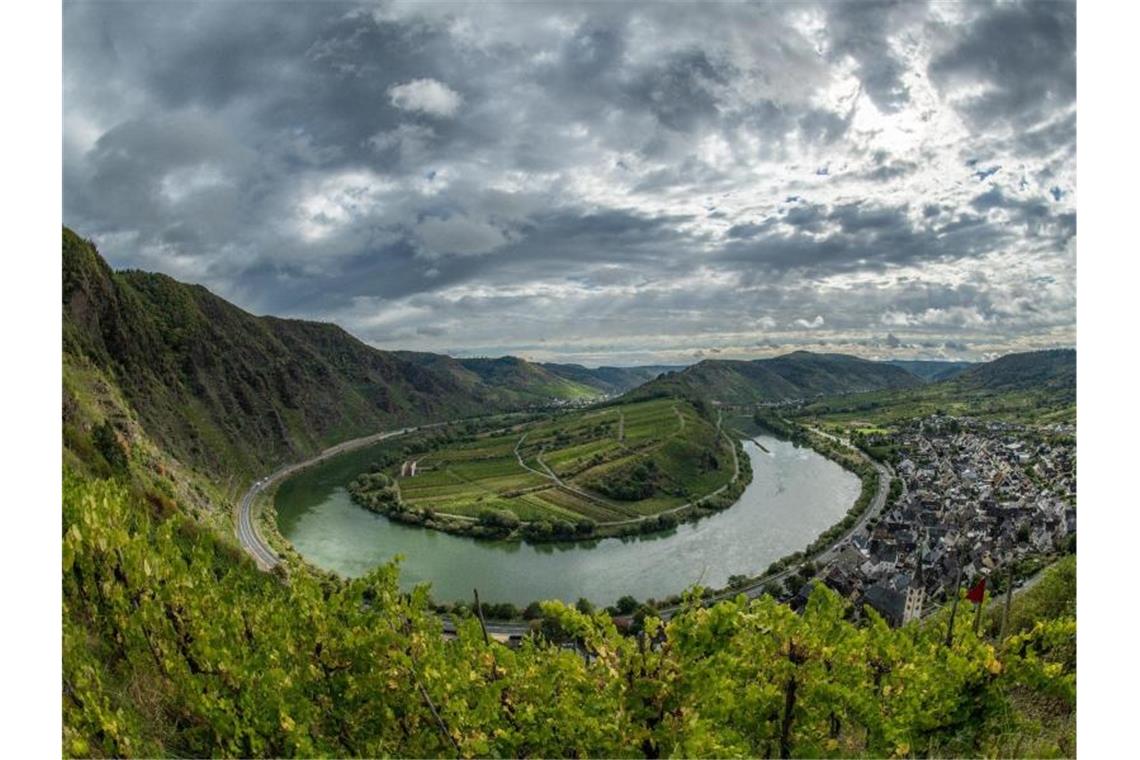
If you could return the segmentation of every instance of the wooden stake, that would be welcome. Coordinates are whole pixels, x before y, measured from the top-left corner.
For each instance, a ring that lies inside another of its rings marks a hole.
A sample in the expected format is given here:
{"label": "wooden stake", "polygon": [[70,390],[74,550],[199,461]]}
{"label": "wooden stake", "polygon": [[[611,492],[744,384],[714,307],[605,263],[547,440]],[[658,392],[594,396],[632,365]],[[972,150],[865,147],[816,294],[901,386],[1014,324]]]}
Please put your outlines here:
{"label": "wooden stake", "polygon": [[948,623],[945,644],[948,648],[952,645],[954,624],[958,604],[960,595],[961,566],[959,564],[956,574],[950,618]]}
{"label": "wooden stake", "polygon": [[975,619],[973,629],[976,636],[979,631],[982,608],[984,604],[985,595],[984,588],[983,591],[982,600],[978,602],[976,606]]}
{"label": "wooden stake", "polygon": [[1006,597],[1003,611],[1001,627],[998,642],[1004,641],[1006,633],[1012,598],[1013,585],[1014,579],[1012,566],[1010,566],[1008,574]]}
{"label": "wooden stake", "polygon": [[474,595],[476,613],[481,626],[484,642],[489,645],[489,637],[477,589],[473,589]]}

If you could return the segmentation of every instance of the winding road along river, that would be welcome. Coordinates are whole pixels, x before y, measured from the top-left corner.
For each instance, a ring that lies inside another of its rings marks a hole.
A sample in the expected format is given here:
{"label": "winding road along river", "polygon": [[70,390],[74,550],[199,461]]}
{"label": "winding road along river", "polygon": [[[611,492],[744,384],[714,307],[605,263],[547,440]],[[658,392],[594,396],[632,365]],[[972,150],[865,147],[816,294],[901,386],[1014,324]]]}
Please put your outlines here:
{"label": "winding road along river", "polygon": [[583,596],[598,604],[611,604],[626,593],[639,599],[664,598],[696,583],[722,588],[731,574],[756,575],[775,560],[801,549],[845,515],[860,493],[858,478],[812,450],[766,436],[755,437],[771,453],[766,453],[749,440],[744,445],[753,468],[753,480],[737,504],[722,512],[663,534],[629,539],[606,539],[589,543],[531,545],[524,543],[480,541],[396,523],[353,504],[344,486],[374,458],[375,450],[365,449],[336,456],[281,483],[276,498],[279,530],[311,564],[348,576],[358,576],[400,554],[402,586],[430,581],[434,598],[440,601],[469,600],[475,587],[483,600],[522,605],[537,599],[560,598],[571,602]]}

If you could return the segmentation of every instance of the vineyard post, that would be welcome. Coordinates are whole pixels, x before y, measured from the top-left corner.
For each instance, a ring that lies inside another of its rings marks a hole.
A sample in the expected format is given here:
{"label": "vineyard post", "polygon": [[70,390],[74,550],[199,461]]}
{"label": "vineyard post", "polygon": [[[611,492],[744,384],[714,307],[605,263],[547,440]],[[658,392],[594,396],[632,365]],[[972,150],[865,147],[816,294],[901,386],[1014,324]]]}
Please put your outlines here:
{"label": "vineyard post", "polygon": [[1005,604],[1003,610],[1002,621],[998,641],[1001,642],[1005,637],[1011,605],[1014,578],[1012,565],[1011,564],[1008,574]]}
{"label": "vineyard post", "polygon": [[489,645],[489,638],[485,620],[480,601],[478,591],[479,590],[473,588],[476,614],[479,620],[485,645]]}
{"label": "vineyard post", "polygon": [[953,597],[950,616],[948,623],[945,644],[946,648],[952,646],[954,621],[959,600],[959,595],[961,575],[961,568],[960,563],[957,569],[953,593]]}

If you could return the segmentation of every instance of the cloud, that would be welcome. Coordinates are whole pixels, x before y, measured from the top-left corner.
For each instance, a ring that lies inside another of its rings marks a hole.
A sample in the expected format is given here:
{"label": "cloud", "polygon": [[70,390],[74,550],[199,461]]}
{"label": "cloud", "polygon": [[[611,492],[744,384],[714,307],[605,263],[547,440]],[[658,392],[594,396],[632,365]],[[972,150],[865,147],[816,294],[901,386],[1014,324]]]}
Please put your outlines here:
{"label": "cloud", "polygon": [[947,40],[943,48],[929,63],[928,74],[943,94],[951,97],[957,109],[977,128],[1005,125],[1023,129],[1039,124],[1058,108],[1074,103],[1076,94],[1076,3],[1027,1],[991,6],[984,5],[971,8],[970,18],[943,26],[938,36]]}
{"label": "cloud", "polygon": [[429,218],[416,226],[415,233],[422,244],[425,255],[430,257],[445,254],[481,254],[491,251],[507,242],[508,238],[502,230],[488,223],[463,217],[453,217],[446,219]]}
{"label": "cloud", "polygon": [[543,4],[394,2],[357,8],[333,3],[301,3],[285,15],[267,3],[69,3],[64,6],[64,220],[99,243],[113,265],[162,271],[204,285],[253,312],[333,320],[376,346],[490,355],[514,352],[560,360],[611,363],[690,361],[693,353],[739,358],[809,346],[863,353],[930,351],[973,355],[1074,342],[1076,193],[1073,9],[1067,3]]}
{"label": "cloud", "polygon": [[463,99],[459,94],[444,84],[433,79],[417,79],[406,83],[390,87],[387,91],[392,103],[398,108],[409,111],[416,111],[439,117],[453,117],[462,105]]}
{"label": "cloud", "polygon": [[802,318],[794,320],[793,325],[806,329],[816,329],[822,327],[824,324],[824,319],[822,315],[818,315],[810,321]]}

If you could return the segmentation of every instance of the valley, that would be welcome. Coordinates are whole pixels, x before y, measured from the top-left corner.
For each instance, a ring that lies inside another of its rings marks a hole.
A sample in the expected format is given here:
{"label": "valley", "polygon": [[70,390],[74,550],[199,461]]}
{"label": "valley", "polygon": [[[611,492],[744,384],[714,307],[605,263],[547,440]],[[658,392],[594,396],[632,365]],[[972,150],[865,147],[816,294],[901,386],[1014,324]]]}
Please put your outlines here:
{"label": "valley", "polygon": [[[619,649],[628,666],[636,634],[667,630],[683,637],[696,626],[753,625],[740,614],[760,615],[748,641],[767,642],[772,627],[793,624],[818,637],[821,610],[850,637],[912,635],[942,642],[941,584],[960,561],[979,575],[1028,574],[1075,542],[1072,421],[1076,355],[1063,351],[1011,355],[985,364],[886,362],[804,352],[744,362],[705,360],[687,367],[599,368],[534,363],[514,357],[471,359],[373,349],[334,326],[249,315],[205,290],[156,275],[112,272],[91,244],[64,230],[64,296],[65,610],[65,661],[84,701],[70,705],[72,727],[93,719],[85,706],[110,694],[134,727],[100,746],[160,748],[172,717],[153,715],[131,696],[137,672],[168,686],[171,709],[190,711],[196,694],[235,695],[211,673],[263,671],[266,658],[284,661],[300,652],[384,648],[377,635],[449,664],[451,677],[469,678],[472,659],[494,651],[480,631],[531,639],[536,649],[509,650],[532,668],[553,666],[547,655],[563,645],[588,658]],[[928,563],[927,617],[902,619],[891,599],[928,556],[912,535],[929,511],[939,564]],[[335,667],[376,675],[364,661],[333,653],[314,656],[327,669],[303,683],[343,701]],[[989,655],[964,624],[954,649],[980,668]],[[175,746],[191,755],[220,741],[182,734]],[[1040,630],[1067,636],[1073,624],[1062,616]],[[288,690],[292,710],[310,709],[310,696]],[[255,729],[263,737],[279,729],[279,721]],[[970,553],[963,542],[979,540],[985,551]],[[985,514],[970,516],[977,495]],[[322,733],[321,746],[342,746]],[[987,530],[958,530],[973,521]],[[484,606],[471,607],[473,588]]]}

